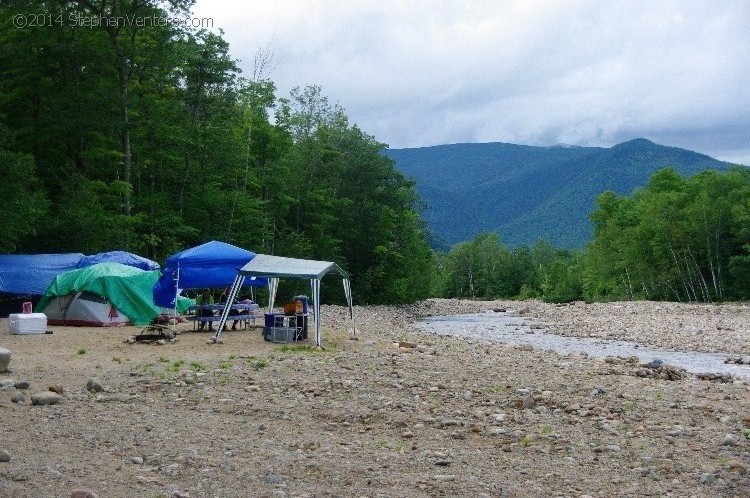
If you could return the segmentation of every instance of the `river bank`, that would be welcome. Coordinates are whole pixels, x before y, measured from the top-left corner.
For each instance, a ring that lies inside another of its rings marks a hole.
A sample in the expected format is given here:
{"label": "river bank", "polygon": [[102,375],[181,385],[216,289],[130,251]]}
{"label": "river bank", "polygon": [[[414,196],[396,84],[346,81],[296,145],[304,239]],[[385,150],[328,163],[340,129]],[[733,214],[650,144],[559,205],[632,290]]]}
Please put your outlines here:
{"label": "river bank", "polygon": [[[301,345],[286,347],[262,341],[260,331],[225,332],[223,344],[206,345],[208,335],[184,330],[176,342],[163,345],[127,344],[125,339],[141,330],[136,328],[100,329],[50,327],[54,334],[41,336],[8,336],[7,320],[0,321],[0,346],[12,350],[11,373],[0,374],[1,449],[10,461],[0,463],[0,496],[69,496],[74,489],[84,488],[102,497],[305,496],[745,496],[749,487],[750,386],[745,381],[709,382],[691,375],[639,377],[640,366],[624,359],[611,361],[432,334],[412,325],[419,316],[456,314],[503,308],[548,324],[567,334],[618,334],[618,338],[642,337],[659,347],[695,344],[688,327],[703,328],[697,344],[708,349],[716,340],[727,353],[746,354],[747,306],[705,308],[657,303],[619,303],[557,307],[537,302],[431,300],[406,307],[357,307],[358,340],[348,338],[345,307],[322,307],[324,352]],[[30,396],[51,387],[63,392],[60,402],[50,406],[32,406]],[[656,326],[666,331],[661,338],[647,337]]]}

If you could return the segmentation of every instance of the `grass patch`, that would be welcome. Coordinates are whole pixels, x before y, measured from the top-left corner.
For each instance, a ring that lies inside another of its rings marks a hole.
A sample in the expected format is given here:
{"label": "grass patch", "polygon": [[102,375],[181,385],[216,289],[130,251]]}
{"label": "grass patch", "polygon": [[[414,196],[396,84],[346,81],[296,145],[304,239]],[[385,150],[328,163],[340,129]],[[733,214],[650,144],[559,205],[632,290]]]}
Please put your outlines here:
{"label": "grass patch", "polygon": [[268,364],[267,360],[263,359],[257,359],[257,360],[250,358],[246,360],[250,367],[251,366],[256,371],[266,367]]}
{"label": "grass patch", "polygon": [[204,372],[208,370],[207,366],[203,363],[199,361],[195,360],[190,362],[190,366],[194,371],[199,372]]}
{"label": "grass patch", "polygon": [[77,355],[85,355],[86,353],[86,349],[84,348],[79,348],[77,351]]}
{"label": "grass patch", "polygon": [[317,350],[315,346],[308,344],[282,344],[278,349],[280,352],[289,353],[315,354],[323,350]]}
{"label": "grass patch", "polygon": [[179,359],[175,361],[169,366],[169,370],[173,372],[179,372],[181,368],[184,363],[184,359]]}

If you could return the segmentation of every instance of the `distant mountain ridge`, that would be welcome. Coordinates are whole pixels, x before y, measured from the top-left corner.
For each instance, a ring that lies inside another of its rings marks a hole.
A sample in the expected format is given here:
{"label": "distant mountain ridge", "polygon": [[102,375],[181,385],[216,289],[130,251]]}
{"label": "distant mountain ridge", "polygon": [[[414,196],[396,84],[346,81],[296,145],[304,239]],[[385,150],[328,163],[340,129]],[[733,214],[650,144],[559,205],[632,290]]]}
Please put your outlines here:
{"label": "distant mountain ridge", "polygon": [[635,188],[645,186],[652,174],[662,168],[672,165],[679,174],[692,175],[705,169],[726,170],[732,165],[699,153],[679,148],[660,145],[640,137],[608,148],[573,146],[565,144],[544,147],[497,143],[455,144],[416,148],[384,150],[384,154],[394,160],[396,168],[416,181],[417,189],[428,206],[425,217],[438,246],[446,247],[461,241],[469,240],[482,231],[497,231],[507,245],[533,244],[544,237],[558,248],[582,248],[592,233],[588,216],[595,207],[595,198],[604,190],[612,190],[620,194],[630,194]]}

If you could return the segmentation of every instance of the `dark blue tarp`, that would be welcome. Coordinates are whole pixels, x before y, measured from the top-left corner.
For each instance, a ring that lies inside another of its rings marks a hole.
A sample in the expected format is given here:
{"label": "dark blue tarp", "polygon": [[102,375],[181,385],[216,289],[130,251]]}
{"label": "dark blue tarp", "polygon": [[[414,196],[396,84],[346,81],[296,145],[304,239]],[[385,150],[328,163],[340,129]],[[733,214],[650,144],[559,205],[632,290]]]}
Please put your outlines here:
{"label": "dark blue tarp", "polygon": [[125,251],[111,251],[82,257],[78,263],[76,268],[84,268],[95,264],[112,262],[134,267],[147,271],[151,271],[160,269],[160,265],[153,261]]}
{"label": "dark blue tarp", "polygon": [[7,255],[0,255],[0,292],[12,294],[31,295],[39,295],[44,294],[51,281],[60,273],[76,269],[78,262],[85,256],[80,253],[68,253],[64,254]]}
{"label": "dark blue tarp", "polygon": [[[231,286],[238,274],[238,270],[255,257],[255,253],[223,242],[212,241],[195,247],[187,249],[168,258],[162,275],[154,287],[154,301],[157,305],[169,308],[174,306],[174,299],[178,290],[201,288],[218,288]],[[244,286],[250,286],[267,285],[267,278],[245,278]]]}

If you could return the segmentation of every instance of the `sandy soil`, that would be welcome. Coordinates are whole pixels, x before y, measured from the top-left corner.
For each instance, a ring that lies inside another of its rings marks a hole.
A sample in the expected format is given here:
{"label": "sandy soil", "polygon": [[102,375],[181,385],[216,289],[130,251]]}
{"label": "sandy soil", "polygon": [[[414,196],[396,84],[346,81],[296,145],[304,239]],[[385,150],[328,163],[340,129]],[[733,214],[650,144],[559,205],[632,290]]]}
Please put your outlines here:
{"label": "sandy soil", "polygon": [[[460,496],[750,496],[750,386],[745,381],[711,382],[684,374],[641,376],[645,367],[620,359],[601,360],[433,335],[410,326],[418,316],[500,309],[544,320],[558,333],[634,339],[656,345],[749,354],[750,310],[746,304],[703,307],[657,303],[620,303],[558,307],[537,302],[484,302],[431,300],[411,307],[357,307],[358,340],[349,340],[345,308],[323,306],[325,351],[316,351],[304,343],[288,347],[262,341],[260,330],[225,332],[223,344],[207,345],[208,334],[192,332],[186,323],[176,342],[163,345],[127,344],[124,339],[142,330],[134,327],[112,329],[51,327],[52,335],[18,336],[8,334],[7,320],[0,321],[0,347],[12,351],[11,372],[0,374],[0,458],[0,497],[68,497],[78,488],[103,497],[161,497],[348,496],[381,497]],[[33,405],[31,398],[52,387],[63,392],[60,403],[48,406]],[[95,378],[104,391],[86,389]]]}

